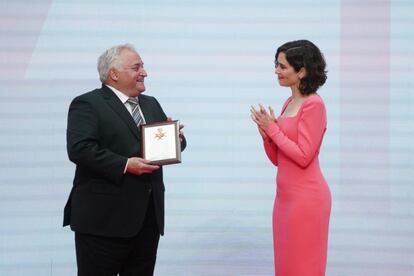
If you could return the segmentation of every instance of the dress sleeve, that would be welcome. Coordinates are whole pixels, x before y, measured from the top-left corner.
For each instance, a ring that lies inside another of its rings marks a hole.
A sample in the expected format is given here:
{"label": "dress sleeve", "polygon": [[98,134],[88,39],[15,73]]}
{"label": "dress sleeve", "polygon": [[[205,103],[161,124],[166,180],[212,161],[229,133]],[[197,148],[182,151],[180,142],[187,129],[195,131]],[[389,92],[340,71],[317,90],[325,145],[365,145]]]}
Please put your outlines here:
{"label": "dress sleeve", "polygon": [[269,160],[276,166],[278,166],[277,151],[278,149],[276,145],[271,141],[267,141],[265,138],[263,141],[265,152]]}
{"label": "dress sleeve", "polygon": [[[263,144],[265,151],[266,154],[269,160],[276,166],[278,166],[278,160],[277,156],[278,152],[278,148],[276,144],[271,140],[265,139],[263,139]],[[289,97],[284,103],[280,114],[283,114],[284,111],[291,100],[292,97]]]}
{"label": "dress sleeve", "polygon": [[292,140],[283,133],[276,122],[270,124],[266,130],[267,134],[276,145],[279,151],[280,150],[288,157],[303,168],[307,167],[314,158],[320,147],[324,133],[326,129],[326,111],[323,102],[319,100],[313,100],[304,101],[301,112],[298,116],[300,116],[298,123],[298,131],[297,142]]}

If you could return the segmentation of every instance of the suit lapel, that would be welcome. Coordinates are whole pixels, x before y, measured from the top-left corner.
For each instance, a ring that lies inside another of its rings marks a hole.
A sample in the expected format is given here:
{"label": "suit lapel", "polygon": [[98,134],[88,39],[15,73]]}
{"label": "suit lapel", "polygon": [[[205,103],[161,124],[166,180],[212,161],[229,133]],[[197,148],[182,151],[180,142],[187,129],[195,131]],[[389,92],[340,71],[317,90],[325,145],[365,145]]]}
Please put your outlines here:
{"label": "suit lapel", "polygon": [[139,104],[142,112],[144,116],[145,120],[146,123],[149,124],[155,121],[152,115],[153,111],[152,111],[150,106],[148,102],[147,103],[147,99],[143,97],[139,97]]}
{"label": "suit lapel", "polygon": [[124,105],[115,94],[112,90],[104,85],[102,85],[103,94],[105,99],[108,104],[114,111],[119,117],[128,127],[135,136],[136,136],[138,140],[140,140],[139,129],[135,123],[131,115],[125,107]]}

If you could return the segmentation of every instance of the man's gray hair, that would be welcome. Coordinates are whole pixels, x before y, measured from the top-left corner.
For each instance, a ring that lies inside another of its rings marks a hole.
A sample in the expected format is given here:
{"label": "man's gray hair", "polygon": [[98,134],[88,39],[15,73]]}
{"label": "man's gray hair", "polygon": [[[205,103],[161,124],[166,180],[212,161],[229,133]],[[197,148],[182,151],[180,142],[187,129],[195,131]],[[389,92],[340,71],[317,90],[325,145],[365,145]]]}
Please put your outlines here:
{"label": "man's gray hair", "polygon": [[111,68],[119,68],[119,62],[118,64],[120,54],[124,50],[130,50],[136,52],[136,51],[135,47],[131,44],[124,44],[120,45],[117,45],[110,48],[105,51],[98,59],[97,68],[101,82],[104,83],[107,79]]}

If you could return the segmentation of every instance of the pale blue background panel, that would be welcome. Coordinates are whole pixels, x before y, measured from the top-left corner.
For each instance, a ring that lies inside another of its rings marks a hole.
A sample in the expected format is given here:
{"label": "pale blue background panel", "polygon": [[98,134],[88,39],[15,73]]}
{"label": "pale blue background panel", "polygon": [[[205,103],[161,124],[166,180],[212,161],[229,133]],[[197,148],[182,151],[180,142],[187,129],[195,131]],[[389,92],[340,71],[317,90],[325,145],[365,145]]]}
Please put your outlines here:
{"label": "pale blue background panel", "polygon": [[271,216],[276,189],[275,180],[276,170],[265,156],[257,130],[249,115],[250,105],[262,103],[279,111],[290,90],[279,87],[274,72],[274,55],[277,47],[286,41],[304,38],[314,41],[324,53],[328,64],[328,81],[320,91],[328,109],[328,127],[320,157],[323,170],[332,192],[333,203],[330,228],[327,276],[414,276],[414,107],[414,48],[414,2],[407,0],[328,1],[222,0],[80,1],[41,0],[37,1],[1,1],[0,9],[0,275],[15,276],[40,275],[63,276],[75,275],[76,267],[73,232],[61,227],[63,208],[72,185],[74,166],[67,158],[65,137],[67,109],[72,97],[100,86],[96,69],[96,58],[111,45],[132,42],[141,54],[148,72],[146,93],[157,97],[168,115],[183,122],[188,142],[182,164],[165,167],[166,193],[166,235],[161,238],[155,274],[164,276],[201,275],[215,276],[270,275],[274,274]]}

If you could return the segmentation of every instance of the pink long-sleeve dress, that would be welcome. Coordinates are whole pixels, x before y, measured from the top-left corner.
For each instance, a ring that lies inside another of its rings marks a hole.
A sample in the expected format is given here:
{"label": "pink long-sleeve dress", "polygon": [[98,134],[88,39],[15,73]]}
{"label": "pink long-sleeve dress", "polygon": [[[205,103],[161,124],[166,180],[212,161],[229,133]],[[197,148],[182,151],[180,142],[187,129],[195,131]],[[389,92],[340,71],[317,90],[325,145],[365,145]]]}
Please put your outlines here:
{"label": "pink long-sleeve dress", "polygon": [[[264,141],[265,152],[271,161],[278,167],[276,183],[277,189],[273,212],[273,228],[275,271],[275,276],[321,276],[325,275],[327,256],[328,230],[331,205],[331,196],[329,188],[321,172],[318,159],[319,151],[327,125],[326,110],[322,99],[319,95],[315,94],[308,97],[303,103],[296,115],[292,117],[286,117],[280,116],[275,123],[270,124],[266,132],[271,141]],[[282,108],[282,114],[293,97],[289,97]]]}

